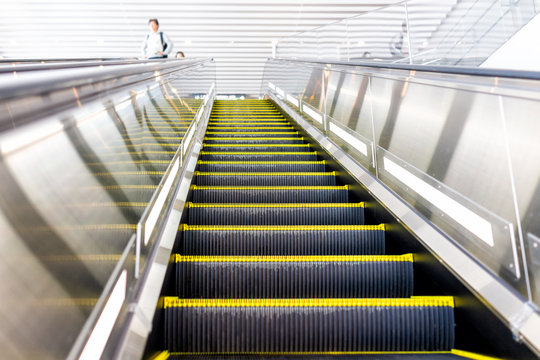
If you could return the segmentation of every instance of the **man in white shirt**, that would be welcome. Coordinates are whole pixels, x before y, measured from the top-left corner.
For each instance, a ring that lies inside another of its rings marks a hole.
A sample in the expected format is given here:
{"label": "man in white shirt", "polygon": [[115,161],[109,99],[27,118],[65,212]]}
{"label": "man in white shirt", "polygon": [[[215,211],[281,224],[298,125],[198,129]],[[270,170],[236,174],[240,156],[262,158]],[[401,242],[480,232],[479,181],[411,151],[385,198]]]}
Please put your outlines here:
{"label": "man in white shirt", "polygon": [[145,39],[141,47],[142,58],[148,59],[152,59],[167,58],[171,52],[173,48],[173,44],[166,34],[158,31],[159,27],[159,23],[157,19],[150,19],[148,22],[150,29],[150,33],[146,35]]}

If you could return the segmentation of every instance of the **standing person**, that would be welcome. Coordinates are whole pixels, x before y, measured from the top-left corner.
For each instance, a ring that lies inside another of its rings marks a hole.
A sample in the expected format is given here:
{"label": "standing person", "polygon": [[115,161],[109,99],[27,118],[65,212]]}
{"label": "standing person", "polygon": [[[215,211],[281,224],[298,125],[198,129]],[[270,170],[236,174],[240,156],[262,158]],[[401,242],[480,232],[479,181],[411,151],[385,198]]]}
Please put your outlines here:
{"label": "standing person", "polygon": [[409,37],[407,25],[404,20],[402,23],[402,32],[394,36],[391,41],[389,45],[392,56],[399,57],[404,57],[408,56],[408,35]]}
{"label": "standing person", "polygon": [[150,33],[146,35],[145,39],[141,47],[142,58],[148,59],[152,59],[167,58],[171,52],[173,48],[173,43],[164,32],[158,31],[159,27],[159,23],[157,19],[151,19],[147,22],[150,28]]}

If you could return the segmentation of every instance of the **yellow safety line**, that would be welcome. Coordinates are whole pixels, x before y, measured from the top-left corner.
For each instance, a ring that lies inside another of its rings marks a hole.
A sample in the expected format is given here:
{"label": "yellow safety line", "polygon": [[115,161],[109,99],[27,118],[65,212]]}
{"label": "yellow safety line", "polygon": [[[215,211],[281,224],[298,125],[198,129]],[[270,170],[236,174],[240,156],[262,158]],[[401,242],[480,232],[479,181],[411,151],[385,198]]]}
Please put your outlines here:
{"label": "yellow safety line", "polygon": [[205,148],[206,147],[312,147],[312,145],[310,144],[203,144]]}
{"label": "yellow safety line", "polygon": [[192,190],[348,190],[350,189],[349,185],[339,186],[205,186],[191,185],[190,188]]}
{"label": "yellow safety line", "polygon": [[200,164],[326,164],[326,160],[314,161],[212,161],[198,160],[197,163]]}
{"label": "yellow safety line", "polygon": [[456,349],[452,349],[451,352],[452,354],[470,359],[477,360],[502,360],[502,359],[484,355],[474,353],[466,351]]}
{"label": "yellow safety line", "polygon": [[302,137],[253,137],[248,139],[232,137],[207,137],[205,136],[203,140],[220,141],[275,141],[292,141],[290,140],[298,141],[302,141],[305,139]]}
{"label": "yellow safety line", "polygon": [[[220,137],[215,135],[235,135],[240,137],[238,138],[242,138],[242,135],[292,135],[297,134],[298,136],[299,132],[297,131],[286,131],[288,132],[280,131],[261,131],[257,132],[251,131],[212,131],[215,129],[208,129],[208,130],[205,135],[212,135],[215,137]],[[232,130],[236,130],[234,127],[233,129],[229,129]]]}
{"label": "yellow safety line", "polygon": [[107,165],[120,164],[168,164],[171,162],[167,160],[140,160],[132,161],[126,160],[128,161],[110,161],[98,162],[86,163],[86,165],[90,165],[91,166],[107,164]]}
{"label": "yellow safety line", "polygon": [[317,151],[311,152],[219,152],[205,151],[201,151],[201,155],[318,155]]}
{"label": "yellow safety line", "polygon": [[179,227],[179,231],[386,231],[386,224],[372,225],[195,225],[181,224]]}
{"label": "yellow safety line", "polygon": [[145,207],[149,204],[146,202],[95,202],[93,203],[79,203],[69,204],[65,206],[67,207],[121,207]]}
{"label": "yellow safety line", "polygon": [[187,202],[186,205],[187,208],[335,208],[333,207],[342,208],[364,208],[364,202],[356,203],[228,203],[199,203]]}
{"label": "yellow safety line", "polygon": [[[278,130],[285,130],[289,129],[290,130],[294,130],[294,126],[275,126],[255,127],[248,127],[238,126],[236,127],[232,127],[232,129],[239,130],[273,130],[271,129]],[[216,130],[220,129],[227,130],[231,130],[231,127],[217,126],[208,126],[207,130],[209,131],[212,130]]]}
{"label": "yellow safety line", "polygon": [[[289,125],[290,126],[289,122],[278,121],[274,122],[258,122],[260,123],[254,122],[234,122],[222,121],[216,122],[218,121],[214,122],[209,122],[208,127],[212,126],[219,125],[230,128],[235,128],[231,125],[243,125],[243,126],[250,125],[254,126],[267,125],[279,125],[283,124],[283,126]],[[230,125],[232,126],[224,126],[226,125]]]}
{"label": "yellow safety line", "polygon": [[94,307],[99,299],[95,298],[53,298],[47,299],[39,298],[32,302],[37,306],[55,306],[64,307],[68,306],[85,307]]}
{"label": "yellow safety line", "polygon": [[276,263],[303,262],[413,262],[413,254],[393,255],[351,255],[309,256],[185,256],[178,254],[176,254],[174,261],[177,263],[182,262],[234,262],[253,262]]}
{"label": "yellow safety line", "polygon": [[162,175],[166,172],[162,171],[119,171],[117,172],[105,172],[93,173],[94,176],[115,176],[134,175]]}
{"label": "yellow safety line", "polygon": [[[166,360],[170,356],[207,356],[220,355],[225,356],[230,355],[253,356],[279,356],[298,355],[302,356],[335,355],[448,355],[452,354],[478,360],[503,360],[501,359],[453,349],[450,351],[339,351],[317,352],[172,352],[164,351],[150,359],[153,360]],[[467,355],[458,355],[462,353]]]}
{"label": "yellow safety line", "polygon": [[[105,155],[111,156],[122,155],[139,154],[142,152],[145,154],[174,154],[177,152],[175,151],[163,151],[151,150],[147,150],[149,151],[134,152],[136,151],[121,152],[117,153],[107,154]],[[168,144],[171,146],[172,146],[172,144]],[[163,145],[161,146],[165,146],[167,145]]]}
{"label": "yellow safety line", "polygon": [[150,357],[150,360],[168,360],[171,355],[167,350],[163,351]]}
{"label": "yellow safety line", "polygon": [[435,296],[427,297],[395,298],[363,298],[341,299],[338,298],[320,299],[313,298],[309,299],[181,299],[177,297],[163,297],[164,308],[177,307],[454,307],[454,301],[453,297],[447,296]]}
{"label": "yellow safety line", "polygon": [[120,260],[122,256],[121,254],[89,254],[87,255],[56,255],[40,257],[43,260],[49,262],[63,262],[86,261],[94,261],[98,262],[105,261],[116,261],[116,262]]}
{"label": "yellow safety line", "polygon": [[128,131],[130,130],[126,131],[119,132],[121,133],[119,134],[126,135],[134,135],[143,133],[146,134],[183,134],[186,132],[184,131],[164,131],[146,130]]}
{"label": "yellow safety line", "polygon": [[194,174],[196,176],[336,176],[336,172],[203,172],[195,171]]}
{"label": "yellow safety line", "polygon": [[137,224],[89,224],[87,225],[62,226],[54,226],[53,229],[77,230],[137,230]]}
{"label": "yellow safety line", "polygon": [[135,136],[130,138],[132,140],[177,140],[183,138],[181,137],[163,137],[155,136],[157,137],[151,136]]}
{"label": "yellow safety line", "polygon": [[82,187],[78,187],[78,189],[98,189],[111,190],[132,189],[142,190],[143,189],[152,190],[157,188],[157,185],[110,185],[108,186],[94,186]]}

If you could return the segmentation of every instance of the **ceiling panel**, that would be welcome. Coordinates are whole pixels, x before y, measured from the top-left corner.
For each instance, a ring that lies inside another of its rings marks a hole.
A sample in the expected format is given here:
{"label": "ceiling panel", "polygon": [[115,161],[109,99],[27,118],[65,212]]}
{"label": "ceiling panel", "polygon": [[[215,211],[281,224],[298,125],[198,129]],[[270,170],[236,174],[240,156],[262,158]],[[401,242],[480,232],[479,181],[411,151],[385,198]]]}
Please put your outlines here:
{"label": "ceiling panel", "polygon": [[[181,50],[189,57],[211,56],[216,59],[218,93],[236,93],[259,94],[265,59],[271,56],[272,42],[284,36],[309,29],[394,3],[399,0],[256,0],[183,0],[132,0],[126,1],[114,0],[74,1],[66,0],[2,0],[2,10],[0,14],[0,56],[13,58],[138,57],[140,45],[147,31],[147,18],[155,17],[160,20],[161,30],[167,33],[175,44],[174,51]],[[426,32],[431,33],[440,22],[428,15]],[[366,30],[373,28],[373,24],[366,23]],[[449,9],[444,7],[443,14]]]}

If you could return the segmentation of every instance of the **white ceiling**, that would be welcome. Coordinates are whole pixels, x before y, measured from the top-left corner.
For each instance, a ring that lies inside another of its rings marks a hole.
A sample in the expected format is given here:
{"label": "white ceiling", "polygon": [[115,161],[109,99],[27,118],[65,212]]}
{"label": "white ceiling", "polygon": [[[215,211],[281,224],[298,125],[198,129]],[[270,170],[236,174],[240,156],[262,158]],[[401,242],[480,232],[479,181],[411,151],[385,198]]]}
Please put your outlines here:
{"label": "white ceiling", "polygon": [[136,57],[139,53],[139,46],[147,31],[147,18],[155,17],[160,20],[161,30],[167,33],[175,43],[174,50],[183,50],[188,57],[214,57],[217,65],[217,88],[219,93],[235,93],[258,94],[265,61],[271,54],[272,42],[292,33],[307,30],[389,4],[399,2],[395,0],[193,0],[131,0],[127,1],[117,0],[70,1],[65,0],[2,0],[0,15],[0,56],[18,58],[127,57]]}

